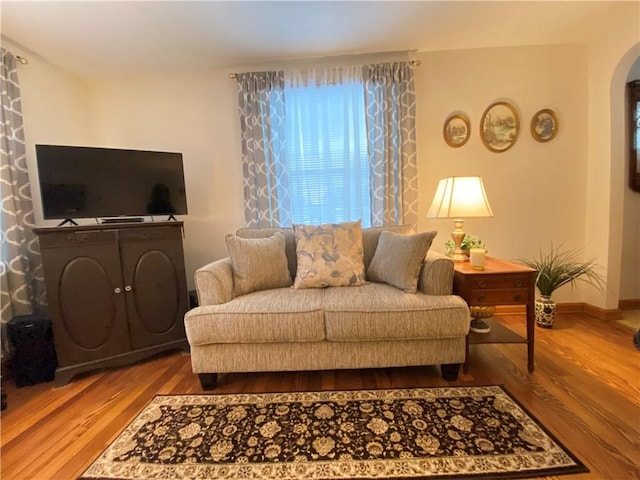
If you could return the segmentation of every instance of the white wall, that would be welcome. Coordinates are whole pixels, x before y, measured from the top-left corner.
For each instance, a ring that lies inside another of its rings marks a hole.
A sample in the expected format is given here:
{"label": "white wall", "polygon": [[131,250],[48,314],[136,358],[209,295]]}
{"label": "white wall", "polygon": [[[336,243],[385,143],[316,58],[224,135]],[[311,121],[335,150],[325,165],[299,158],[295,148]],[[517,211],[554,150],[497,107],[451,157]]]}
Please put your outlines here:
{"label": "white wall", "polygon": [[627,2],[624,9],[613,9],[610,15],[601,20],[598,31],[592,32],[593,40],[589,49],[588,94],[589,118],[588,147],[587,212],[588,210],[586,237],[589,241],[587,245],[587,255],[598,259],[606,270],[606,287],[604,293],[587,288],[582,301],[609,310],[616,309],[620,298],[622,263],[628,259],[623,257],[624,232],[623,223],[624,197],[627,181],[625,177],[627,157],[625,139],[626,112],[624,107],[626,78],[634,62],[640,55],[640,46],[638,34],[638,20],[640,16],[640,2]]}
{"label": "white wall", "polygon": [[[539,250],[563,244],[568,248],[583,247],[585,240],[587,144],[588,111],[585,100],[587,96],[587,46],[545,46],[539,47],[497,48],[425,53],[420,55],[424,65],[416,71],[418,104],[419,202],[424,213],[430,204],[439,178],[453,175],[482,175],[495,217],[465,220],[465,231],[480,236],[486,243],[490,255],[515,261],[522,257],[537,257]],[[517,142],[506,152],[494,153],[485,148],[480,139],[480,122],[482,114],[491,103],[507,99],[520,114],[520,133]],[[443,141],[442,130],[445,119],[454,112],[466,113],[471,123],[471,138],[461,148],[451,148]],[[558,135],[551,141],[543,143],[535,141],[530,132],[530,123],[534,113],[545,108],[554,109],[559,125]],[[437,229],[439,233],[433,247],[442,251],[453,225],[452,221],[427,219],[421,216],[419,226],[423,229]],[[561,289],[553,297],[558,301],[568,301],[578,295],[570,289]]]}
{"label": "white wall", "polygon": [[91,114],[95,120],[95,143],[110,147],[175,151],[183,152],[187,198],[189,215],[178,218],[184,222],[185,235],[184,244],[188,280],[191,285],[195,268],[227,255],[224,235],[244,226],[242,184],[242,171],[240,159],[239,122],[235,84],[228,76],[228,71],[212,70],[204,72],[158,77],[142,77],[94,82],[91,86]]}
{"label": "white wall", "polygon": [[28,59],[28,65],[18,64],[18,74],[21,96],[27,158],[36,222],[42,224],[42,209],[39,194],[35,148],[35,144],[85,144],[89,142],[92,122],[92,118],[86,108],[88,96],[86,81],[67,73],[48,63],[45,59],[8,39],[2,37],[2,46],[15,55],[19,55]]}
{"label": "white wall", "polygon": [[[492,255],[508,259],[534,255],[551,243],[585,247],[597,257],[608,256],[608,199],[605,206],[600,205],[602,196],[609,197],[609,173],[594,165],[594,140],[593,115],[604,115],[601,105],[591,106],[595,96],[591,89],[611,79],[611,72],[622,53],[621,45],[630,41],[625,37],[608,46],[619,58],[607,62],[601,60],[608,48],[593,54],[585,45],[499,48],[423,53],[417,54],[424,64],[416,70],[420,215],[419,228],[440,230],[433,247],[443,252],[452,222],[428,220],[424,217],[439,178],[451,175],[482,174],[495,215],[492,219],[467,219],[466,231],[483,237]],[[227,255],[223,235],[243,226],[242,179],[237,102],[235,82],[227,77],[231,69],[217,69],[178,75],[96,80],[84,82],[59,70],[27,51],[31,64],[20,69],[30,166],[35,166],[34,143],[53,143],[183,151],[190,215],[181,218],[185,223],[185,252],[188,282],[192,285],[193,271],[200,265]],[[490,153],[480,142],[478,122],[486,106],[497,100],[510,100],[521,114],[520,137],[512,149],[502,153]],[[442,123],[454,111],[466,112],[472,122],[472,137],[466,145],[458,149],[449,148],[442,138]],[[559,135],[549,143],[535,142],[528,131],[532,114],[543,108],[553,108],[559,117]],[[557,301],[584,301],[584,291],[559,290]],[[42,220],[36,180],[32,175],[37,223],[46,224]],[[590,303],[602,306],[602,298],[592,297]],[[609,148],[610,140],[597,140]],[[593,68],[605,70],[594,74]],[[598,218],[603,226],[595,226]]]}
{"label": "white wall", "polygon": [[[560,46],[471,50],[420,54],[423,66],[415,70],[418,102],[418,141],[420,220],[419,229],[434,228],[440,231],[434,248],[442,250],[451,228],[450,221],[428,221],[423,218],[438,180],[442,176],[477,173],[483,175],[496,218],[467,220],[467,230],[485,238],[491,254],[510,259],[537,254],[539,248],[552,242],[582,245],[585,230],[586,138],[587,123],[586,96],[586,47]],[[179,150],[184,154],[190,215],[185,217],[185,245],[188,276],[200,265],[227,254],[223,236],[243,225],[242,186],[239,141],[240,136],[235,82],[228,78],[228,69],[174,76],[131,78],[93,82],[90,91],[95,143],[116,147]],[[521,113],[521,135],[515,146],[505,153],[491,153],[481,143],[477,129],[481,114],[492,101],[509,98]],[[442,122],[454,110],[464,110],[471,119],[473,131],[471,140],[461,149],[451,149],[442,140]],[[561,131],[551,143],[535,142],[529,132],[530,117],[541,108],[552,108],[557,112]]]}

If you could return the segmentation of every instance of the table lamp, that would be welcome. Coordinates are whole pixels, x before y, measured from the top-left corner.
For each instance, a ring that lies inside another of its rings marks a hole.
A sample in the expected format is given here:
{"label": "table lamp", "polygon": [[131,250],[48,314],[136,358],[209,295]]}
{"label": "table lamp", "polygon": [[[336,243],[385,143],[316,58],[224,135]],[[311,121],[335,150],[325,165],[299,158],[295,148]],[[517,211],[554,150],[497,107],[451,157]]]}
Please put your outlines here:
{"label": "table lamp", "polygon": [[466,234],[463,230],[464,222],[463,218],[478,217],[493,217],[493,213],[488,201],[484,188],[482,178],[478,176],[471,176],[463,177],[453,176],[440,180],[431,205],[426,215],[427,218],[454,218],[454,229],[451,235],[455,246],[451,258],[456,262],[469,261],[467,257],[460,246]]}

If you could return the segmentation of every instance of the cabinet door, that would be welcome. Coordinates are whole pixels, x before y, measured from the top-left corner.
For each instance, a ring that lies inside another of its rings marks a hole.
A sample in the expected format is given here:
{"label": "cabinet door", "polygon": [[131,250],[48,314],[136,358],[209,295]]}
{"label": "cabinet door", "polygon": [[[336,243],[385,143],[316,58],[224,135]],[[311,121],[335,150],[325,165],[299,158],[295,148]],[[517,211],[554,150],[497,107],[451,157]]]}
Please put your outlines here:
{"label": "cabinet door", "polygon": [[119,235],[122,267],[129,324],[133,348],[137,349],[183,339],[185,338],[184,315],[188,309],[188,300],[182,244],[181,227],[175,226],[120,230]]}
{"label": "cabinet door", "polygon": [[53,323],[55,344],[60,367],[68,366],[116,355],[131,350],[118,249],[114,232],[77,232],[40,235],[40,242],[50,313]]}

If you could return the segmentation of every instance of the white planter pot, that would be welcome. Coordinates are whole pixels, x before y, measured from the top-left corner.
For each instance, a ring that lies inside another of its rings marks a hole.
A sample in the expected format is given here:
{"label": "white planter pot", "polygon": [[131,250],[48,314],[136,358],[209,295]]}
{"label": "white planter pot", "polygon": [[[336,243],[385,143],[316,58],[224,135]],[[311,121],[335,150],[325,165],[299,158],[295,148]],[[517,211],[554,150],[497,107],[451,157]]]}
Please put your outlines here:
{"label": "white planter pot", "polygon": [[548,296],[542,295],[540,298],[536,299],[534,309],[536,322],[538,326],[545,328],[552,328],[554,323],[557,307],[556,303]]}

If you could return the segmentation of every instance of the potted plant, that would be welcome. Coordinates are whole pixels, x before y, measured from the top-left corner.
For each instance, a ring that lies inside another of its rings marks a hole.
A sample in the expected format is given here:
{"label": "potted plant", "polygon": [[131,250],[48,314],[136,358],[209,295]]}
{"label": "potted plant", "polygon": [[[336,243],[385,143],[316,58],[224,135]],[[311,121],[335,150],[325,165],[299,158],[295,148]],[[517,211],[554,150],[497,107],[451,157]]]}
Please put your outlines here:
{"label": "potted plant", "polygon": [[523,264],[538,271],[536,279],[536,286],[540,293],[540,298],[535,300],[535,318],[538,325],[545,328],[553,328],[557,305],[551,298],[554,291],[564,285],[569,284],[573,287],[578,280],[583,281],[601,290],[603,286],[602,278],[598,272],[598,266],[593,258],[585,261],[580,260],[582,249],[563,250],[562,246],[554,248],[552,244],[550,250],[546,253],[541,250],[538,259],[520,259]]}
{"label": "potted plant", "polygon": [[[461,243],[461,247],[465,255],[469,256],[470,250],[472,248],[481,248],[486,250],[485,245],[480,238],[474,235],[466,234]],[[447,255],[451,255],[455,247],[453,240],[449,240],[445,242],[445,246],[447,250]]]}

